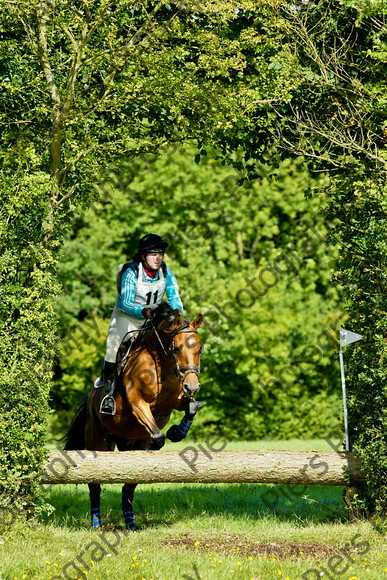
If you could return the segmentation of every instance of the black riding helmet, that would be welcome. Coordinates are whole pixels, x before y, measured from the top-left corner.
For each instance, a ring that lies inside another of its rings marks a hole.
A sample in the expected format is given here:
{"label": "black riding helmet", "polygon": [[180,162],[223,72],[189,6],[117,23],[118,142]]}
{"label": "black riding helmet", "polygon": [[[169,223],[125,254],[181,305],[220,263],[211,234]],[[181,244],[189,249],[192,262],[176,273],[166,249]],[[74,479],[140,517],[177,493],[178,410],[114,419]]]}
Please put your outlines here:
{"label": "black riding helmet", "polygon": [[141,256],[151,252],[160,252],[164,253],[169,244],[163,240],[161,236],[154,234],[150,233],[145,235],[139,240],[139,244],[137,252],[132,259],[135,261],[141,261]]}

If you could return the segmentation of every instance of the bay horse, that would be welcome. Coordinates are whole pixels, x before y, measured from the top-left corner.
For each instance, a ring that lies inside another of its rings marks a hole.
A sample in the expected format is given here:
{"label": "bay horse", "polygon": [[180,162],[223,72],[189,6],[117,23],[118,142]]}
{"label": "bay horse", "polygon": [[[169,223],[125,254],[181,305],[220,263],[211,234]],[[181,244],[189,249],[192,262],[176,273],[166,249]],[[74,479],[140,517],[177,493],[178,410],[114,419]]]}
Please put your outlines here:
{"label": "bay horse", "polygon": [[[186,411],[180,425],[172,425],[166,435],[173,442],[182,440],[187,434],[197,410],[203,404],[193,398],[199,392],[200,355],[203,347],[197,332],[204,318],[200,314],[191,322],[181,317],[164,301],[156,310],[152,321],[146,321],[136,338],[129,343],[124,342],[117,357],[116,388],[115,392],[116,412],[114,416],[99,413],[101,401],[104,395],[104,389],[93,387],[85,401],[81,404],[65,437],[65,450],[80,450],[113,451],[116,446],[119,451],[159,449],[165,444],[165,437],[161,430],[168,423],[172,410]],[[122,489],[122,508],[127,529],[134,530],[133,498],[136,484],[125,484]],[[101,484],[89,484],[91,524],[94,529],[102,526],[100,507]]]}

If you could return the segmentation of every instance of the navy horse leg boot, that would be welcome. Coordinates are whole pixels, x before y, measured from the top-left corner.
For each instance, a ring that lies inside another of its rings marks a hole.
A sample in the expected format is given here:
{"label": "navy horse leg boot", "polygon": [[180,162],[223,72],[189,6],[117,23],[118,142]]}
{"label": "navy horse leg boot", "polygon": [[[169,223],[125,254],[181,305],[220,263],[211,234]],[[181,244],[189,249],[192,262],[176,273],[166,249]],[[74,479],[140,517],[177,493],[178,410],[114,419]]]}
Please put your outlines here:
{"label": "navy horse leg boot", "polygon": [[178,442],[185,438],[192,424],[194,418],[198,409],[204,404],[199,401],[189,401],[186,406],[186,409],[184,417],[179,425],[172,425],[166,433],[166,437],[173,442]]}
{"label": "navy horse leg boot", "polygon": [[115,415],[116,411],[116,406],[114,397],[115,383],[116,367],[115,363],[104,361],[102,375],[103,379],[103,383],[105,395],[101,403],[100,410],[101,414]]}

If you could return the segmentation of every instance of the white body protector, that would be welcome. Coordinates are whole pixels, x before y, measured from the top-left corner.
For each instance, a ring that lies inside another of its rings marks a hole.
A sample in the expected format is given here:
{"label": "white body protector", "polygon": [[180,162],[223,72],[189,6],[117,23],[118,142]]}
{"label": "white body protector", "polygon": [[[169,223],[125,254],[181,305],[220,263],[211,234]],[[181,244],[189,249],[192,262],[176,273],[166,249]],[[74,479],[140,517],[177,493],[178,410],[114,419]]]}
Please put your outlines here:
{"label": "white body protector", "polygon": [[[166,280],[161,266],[158,271],[159,279],[152,282],[146,282],[144,279],[144,269],[142,264],[139,265],[138,279],[136,284],[134,304],[142,306],[143,308],[148,307],[154,309],[160,304],[161,304],[166,287]],[[141,319],[142,323],[145,320]]]}
{"label": "white body protector", "polygon": [[[118,349],[125,335],[130,331],[140,329],[144,323],[144,318],[137,318],[129,316],[121,309],[114,308],[111,317],[108,333],[105,360],[109,362],[115,362]],[[148,282],[144,280],[144,269],[142,264],[139,264],[138,278],[136,283],[135,292],[134,304],[143,308],[147,307],[154,309],[161,304],[166,287],[166,279],[161,266],[158,271],[159,279],[152,282]],[[134,332],[131,336],[135,336]]]}

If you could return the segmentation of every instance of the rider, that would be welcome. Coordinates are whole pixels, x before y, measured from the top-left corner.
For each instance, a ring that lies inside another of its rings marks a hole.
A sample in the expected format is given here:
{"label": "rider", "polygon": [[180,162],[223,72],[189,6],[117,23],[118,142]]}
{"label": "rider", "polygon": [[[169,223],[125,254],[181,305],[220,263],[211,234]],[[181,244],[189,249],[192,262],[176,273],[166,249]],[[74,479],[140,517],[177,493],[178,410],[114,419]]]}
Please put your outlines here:
{"label": "rider", "polygon": [[181,314],[183,311],[183,307],[175,277],[163,260],[164,253],[169,244],[158,235],[150,233],[143,236],[139,241],[138,250],[131,261],[119,266],[117,277],[117,288],[118,296],[112,314],[108,332],[106,353],[102,371],[102,376],[105,395],[101,403],[100,413],[114,415],[116,411],[115,401],[113,395],[115,387],[116,359],[118,349],[127,332],[141,328],[145,319],[151,319],[155,308],[161,303],[165,291],[170,306]]}

